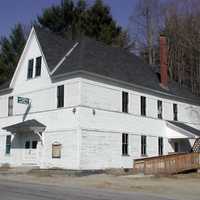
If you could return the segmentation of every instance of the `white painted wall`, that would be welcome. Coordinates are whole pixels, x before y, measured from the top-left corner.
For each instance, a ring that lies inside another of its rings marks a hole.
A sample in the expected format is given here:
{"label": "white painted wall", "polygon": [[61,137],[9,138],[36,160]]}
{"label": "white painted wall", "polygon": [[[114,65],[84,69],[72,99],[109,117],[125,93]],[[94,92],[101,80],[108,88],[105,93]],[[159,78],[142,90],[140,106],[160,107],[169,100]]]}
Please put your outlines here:
{"label": "white painted wall", "polygon": [[[79,133],[75,130],[67,130],[65,131],[45,132],[44,138],[43,161],[41,165],[42,168],[60,168],[75,169],[79,169]],[[52,158],[52,144],[55,143],[55,142],[61,144],[62,148],[61,149],[61,158]]]}
{"label": "white painted wall", "polygon": [[[41,76],[33,79],[27,80],[28,60],[39,56],[43,56],[40,47],[34,34],[32,34],[26,46],[26,50],[21,58],[18,69],[13,80],[13,91],[8,94],[0,94],[0,128],[18,123],[23,121],[24,114],[27,108],[27,105],[17,103],[17,97],[21,96],[31,99],[31,107],[27,115],[25,120],[35,119],[42,123],[47,127],[43,135],[44,143],[42,152],[40,152],[42,157],[41,167],[53,167],[57,166],[65,168],[72,168],[77,169],[78,167],[79,148],[77,136],[78,122],[78,116],[73,111],[73,107],[77,107],[80,103],[80,78],[76,78],[53,83],[50,78],[44,56],[42,60]],[[22,158],[23,154],[22,150],[18,148],[14,148],[14,143],[12,146],[11,155],[5,155],[6,139],[6,135],[11,134],[1,129],[0,130],[0,164],[8,163],[14,166],[22,165]],[[62,158],[59,160],[55,159],[51,159],[51,149],[53,141],[59,141],[63,143]],[[57,85],[64,85],[64,90],[65,96],[64,107],[57,109]],[[8,96],[14,96],[14,115],[8,117]],[[14,139],[20,143],[22,148],[24,148],[24,144],[29,133],[23,137],[17,134]]]}
{"label": "white painted wall", "polygon": [[86,79],[82,79],[81,90],[81,104],[92,108],[101,109],[108,111],[116,111],[121,112],[122,108],[122,91],[125,91],[129,93],[129,113],[135,115],[140,116],[140,97],[145,95],[147,104],[146,111],[147,115],[146,118],[153,118],[157,119],[157,101],[160,100],[163,102],[163,120],[173,120],[173,105],[174,103],[178,104],[178,121],[182,122],[200,129],[200,106],[196,106],[189,104],[176,101],[147,94],[143,92],[139,92],[135,89],[128,89],[96,81]]}
{"label": "white painted wall", "polygon": [[[141,136],[137,134],[129,133],[128,136],[129,141],[128,152],[127,156],[122,156],[122,133],[118,132],[110,132],[87,130],[82,130],[82,139],[80,169],[95,169],[118,168],[131,168],[133,165],[133,160],[141,157]],[[147,136],[147,156],[158,156],[158,138],[154,136]],[[165,153],[165,147],[164,152]]]}
{"label": "white painted wall", "polygon": [[[164,120],[173,120],[173,102],[178,104],[178,120],[200,129],[200,107],[194,106],[184,103],[162,98],[129,88],[125,88],[121,87],[101,81],[95,81],[80,77],[68,79],[54,83],[51,80],[46,63],[36,38],[33,33],[27,45],[27,50],[23,55],[13,81],[13,91],[8,94],[0,94],[0,128],[17,123],[22,122],[27,106],[16,103],[18,96],[30,98],[32,102],[31,107],[27,115],[26,120],[31,119],[35,119],[48,126],[43,134],[44,143],[41,151],[40,166],[44,168],[57,167],[72,169],[90,169],[117,168],[121,167],[128,168],[132,167],[134,159],[141,157],[141,135],[147,135],[147,156],[158,156],[158,137],[164,137],[164,155],[173,151],[173,147],[168,141],[168,131]],[[0,129],[0,164],[5,163],[9,163],[14,166],[21,164],[21,154],[20,150],[12,150],[10,156],[5,156],[5,138],[8,133]],[[29,80],[26,79],[27,75],[28,60],[42,55],[42,72],[40,77]],[[65,85],[65,104],[63,108],[57,109],[57,85]],[[61,159],[52,159],[52,143],[57,142],[62,143],[62,155]],[[129,133],[129,156],[122,156],[122,133]],[[122,113],[122,91],[129,92],[129,113]],[[141,117],[140,112],[140,97],[145,95],[147,102],[147,117]],[[14,96],[14,115],[10,117],[7,116],[8,112],[8,96]],[[163,120],[157,119],[157,99],[163,102]],[[16,141],[23,143],[24,139],[19,137]],[[76,108],[75,113],[72,108]]]}

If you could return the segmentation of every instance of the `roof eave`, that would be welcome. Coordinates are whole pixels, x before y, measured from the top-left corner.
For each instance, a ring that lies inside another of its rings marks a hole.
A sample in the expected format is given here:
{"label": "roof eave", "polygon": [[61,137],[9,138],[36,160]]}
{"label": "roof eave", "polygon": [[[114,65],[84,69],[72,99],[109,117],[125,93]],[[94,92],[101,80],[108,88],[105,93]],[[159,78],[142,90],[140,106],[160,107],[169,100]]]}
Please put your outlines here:
{"label": "roof eave", "polygon": [[198,103],[190,99],[182,97],[175,95],[170,94],[156,90],[142,86],[135,84],[130,83],[123,81],[122,81],[108,77],[94,73],[83,70],[78,70],[76,71],[75,71],[67,73],[57,75],[53,75],[51,76],[54,81],[55,79],[55,81],[65,77],[74,75],[83,74],[104,79],[109,80],[113,82],[116,82],[127,86],[136,88],[136,89],[148,91],[158,95],[163,95],[169,98],[171,98],[171,97],[177,100],[182,102],[189,103],[196,106],[200,106],[200,103]]}
{"label": "roof eave", "polygon": [[2,93],[9,92],[10,92],[14,89],[10,88],[4,88],[6,89],[1,89],[0,91],[0,95]]}

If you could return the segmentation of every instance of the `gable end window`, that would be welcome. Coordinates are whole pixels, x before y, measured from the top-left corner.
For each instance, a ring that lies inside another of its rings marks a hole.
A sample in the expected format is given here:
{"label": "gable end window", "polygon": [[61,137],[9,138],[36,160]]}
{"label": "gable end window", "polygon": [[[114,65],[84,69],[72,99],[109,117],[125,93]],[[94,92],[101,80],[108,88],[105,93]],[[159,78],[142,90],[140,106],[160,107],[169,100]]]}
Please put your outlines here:
{"label": "gable end window", "polygon": [[60,85],[62,86],[58,86],[57,89],[57,108],[65,107],[64,106],[64,85]]}
{"label": "gable end window", "polygon": [[28,62],[28,68],[27,75],[27,79],[29,79],[33,78],[33,71],[34,63],[34,59],[30,59]]}
{"label": "gable end window", "polygon": [[143,135],[141,137],[141,154],[142,156],[146,156],[147,152],[146,150],[147,146],[146,137],[147,136]]}
{"label": "gable end window", "polygon": [[159,119],[162,119],[162,101],[158,100],[157,102],[158,116]]}
{"label": "gable end window", "polygon": [[12,116],[13,114],[13,96],[10,96],[8,99],[8,116]]}
{"label": "gable end window", "polygon": [[6,148],[5,152],[6,154],[10,154],[11,148],[11,135],[7,135],[6,138]]}
{"label": "gable end window", "polygon": [[122,95],[122,112],[127,113],[128,113],[128,92],[124,92],[123,90]]}
{"label": "gable end window", "polygon": [[36,60],[36,66],[35,73],[35,77],[37,77],[41,75],[41,67],[42,61],[42,57],[40,56],[41,57],[37,57]]}
{"label": "gable end window", "polygon": [[174,121],[178,121],[178,109],[177,104],[173,104],[173,119]]}
{"label": "gable end window", "polygon": [[122,154],[123,156],[127,156],[128,154],[128,134],[124,133],[122,135]]}
{"label": "gable end window", "polygon": [[142,116],[146,116],[146,97],[142,96],[141,97],[141,114]]}

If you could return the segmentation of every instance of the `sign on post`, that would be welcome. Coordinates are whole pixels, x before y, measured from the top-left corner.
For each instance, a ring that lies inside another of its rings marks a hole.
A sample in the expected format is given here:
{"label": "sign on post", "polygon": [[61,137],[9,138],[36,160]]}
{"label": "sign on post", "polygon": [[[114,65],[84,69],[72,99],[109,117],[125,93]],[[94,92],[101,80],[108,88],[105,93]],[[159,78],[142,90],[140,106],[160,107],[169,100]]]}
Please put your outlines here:
{"label": "sign on post", "polygon": [[19,97],[17,98],[17,102],[21,104],[26,104],[27,106],[30,102],[30,99],[29,98]]}

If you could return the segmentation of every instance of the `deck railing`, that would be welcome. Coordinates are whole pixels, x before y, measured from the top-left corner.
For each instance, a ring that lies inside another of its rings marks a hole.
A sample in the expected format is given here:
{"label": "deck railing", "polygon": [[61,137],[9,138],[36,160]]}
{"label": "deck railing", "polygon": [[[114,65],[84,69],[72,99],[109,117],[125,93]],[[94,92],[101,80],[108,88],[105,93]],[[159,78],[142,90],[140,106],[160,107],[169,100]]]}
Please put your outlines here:
{"label": "deck railing", "polygon": [[133,169],[134,167],[134,172],[138,173],[151,174],[173,174],[195,169],[199,169],[200,167],[200,153],[183,153],[179,154],[174,154],[162,156],[145,158],[143,159],[138,159],[134,160],[134,164]]}

